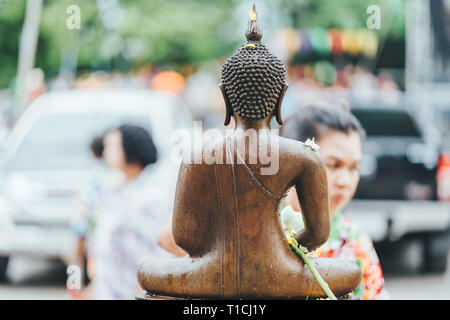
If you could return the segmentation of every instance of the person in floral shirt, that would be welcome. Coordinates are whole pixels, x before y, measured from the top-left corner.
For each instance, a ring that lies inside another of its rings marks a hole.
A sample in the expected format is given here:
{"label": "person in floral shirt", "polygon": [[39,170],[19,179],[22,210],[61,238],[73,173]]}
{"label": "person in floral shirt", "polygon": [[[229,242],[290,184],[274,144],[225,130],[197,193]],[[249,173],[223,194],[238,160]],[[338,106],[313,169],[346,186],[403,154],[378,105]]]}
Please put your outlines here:
{"label": "person in floral shirt", "polygon": [[[358,120],[351,113],[348,105],[316,103],[302,107],[300,111],[289,118],[282,130],[282,136],[300,141],[306,141],[314,137],[327,170],[328,188],[331,218],[330,225],[330,235],[328,241],[313,252],[307,254],[311,257],[338,257],[352,259],[360,266],[363,275],[361,283],[350,295],[362,299],[385,299],[390,297],[384,288],[384,279],[380,263],[372,242],[368,234],[359,226],[341,213],[341,209],[353,198],[360,178],[359,167],[362,155],[362,144],[365,134],[364,130]],[[285,228],[293,231],[302,229],[301,210],[295,188],[291,189],[285,201],[286,206],[281,212],[281,220]]]}
{"label": "person in floral shirt", "polygon": [[363,276],[361,284],[350,294],[365,300],[370,300],[384,296],[386,297],[386,293],[382,292],[384,287],[384,281],[381,267],[376,253],[371,240],[367,233],[361,231],[358,225],[343,215],[340,211],[335,211],[331,223],[330,235],[328,241],[318,249],[310,253],[309,256],[316,257],[343,257],[355,260],[363,272]]}

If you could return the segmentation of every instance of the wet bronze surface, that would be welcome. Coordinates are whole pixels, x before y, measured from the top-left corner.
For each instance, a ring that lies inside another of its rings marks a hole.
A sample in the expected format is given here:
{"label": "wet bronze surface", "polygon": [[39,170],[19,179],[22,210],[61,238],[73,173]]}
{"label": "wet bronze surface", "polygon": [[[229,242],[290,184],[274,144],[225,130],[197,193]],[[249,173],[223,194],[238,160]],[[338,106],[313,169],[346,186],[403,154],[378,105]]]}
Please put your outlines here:
{"label": "wet bronze surface", "polygon": [[[180,168],[174,206],[173,233],[176,243],[188,253],[190,257],[147,261],[140,266],[138,273],[138,282],[150,294],[174,297],[199,298],[289,298],[324,297],[325,294],[309,270],[290,248],[281,229],[278,211],[282,198],[292,186],[296,187],[304,218],[305,231],[297,237],[299,243],[311,250],[318,247],[328,239],[330,226],[326,173],[319,153],[297,141],[282,138],[263,129],[269,128],[271,119],[274,115],[281,125],[280,109],[284,94],[287,88],[285,72],[270,55],[252,32],[261,32],[255,21],[250,21],[247,33],[248,44],[256,44],[243,53],[238,51],[236,59],[231,58],[226,62],[228,75],[222,78],[249,79],[240,83],[242,87],[226,83],[221,86],[227,110],[226,124],[232,115],[236,123],[236,129],[229,139],[216,140],[206,148],[225,162],[227,153],[235,159],[235,163],[195,164],[183,162]],[[336,296],[342,296],[354,290],[360,282],[361,272],[356,263],[342,259],[319,258],[311,259]],[[245,138],[249,130],[257,131],[256,140],[259,147],[270,147],[276,142],[279,147],[279,171],[271,175],[260,175],[260,169],[267,166],[261,163],[251,164],[247,153],[241,155],[245,160],[245,164],[237,163],[238,155],[234,150]],[[263,81],[267,75],[275,80]],[[259,95],[260,88],[268,95]],[[272,69],[273,73],[265,72],[264,68]],[[261,99],[268,99],[267,103],[260,104]],[[245,99],[240,96],[244,92],[248,92]],[[247,70],[245,74],[239,72],[240,68]],[[281,78],[283,86],[277,86]]]}

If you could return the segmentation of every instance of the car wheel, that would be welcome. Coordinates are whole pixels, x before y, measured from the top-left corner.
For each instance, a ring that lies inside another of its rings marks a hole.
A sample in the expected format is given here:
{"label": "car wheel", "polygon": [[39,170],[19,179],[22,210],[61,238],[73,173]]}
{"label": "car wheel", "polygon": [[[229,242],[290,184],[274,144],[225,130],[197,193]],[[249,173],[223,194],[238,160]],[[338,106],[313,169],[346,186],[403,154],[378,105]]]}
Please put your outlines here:
{"label": "car wheel", "polygon": [[0,259],[0,283],[6,282],[7,278],[6,274],[9,258],[10,257],[1,256]]}
{"label": "car wheel", "polygon": [[425,261],[425,272],[434,273],[443,273],[446,271],[448,259],[448,254],[450,243],[449,231],[444,232],[436,233],[427,235],[424,240],[425,250],[424,255]]}

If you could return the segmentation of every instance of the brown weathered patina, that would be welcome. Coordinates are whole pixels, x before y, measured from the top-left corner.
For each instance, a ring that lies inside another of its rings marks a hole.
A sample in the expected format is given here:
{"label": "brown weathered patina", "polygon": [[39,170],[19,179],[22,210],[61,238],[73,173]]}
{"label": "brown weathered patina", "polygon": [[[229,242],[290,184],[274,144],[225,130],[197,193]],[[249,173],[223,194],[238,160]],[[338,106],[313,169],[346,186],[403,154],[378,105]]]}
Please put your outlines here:
{"label": "brown weathered patina", "polygon": [[[280,109],[287,86],[284,65],[260,43],[262,32],[256,21],[256,14],[254,10],[246,34],[247,42],[234,56],[227,60],[222,71],[222,89],[227,113],[225,124],[233,117],[237,126],[232,135],[204,146],[209,156],[214,155],[224,163],[194,164],[184,161],[180,168],[174,206],[173,233],[176,243],[188,253],[190,257],[143,262],[138,271],[139,284],[149,293],[164,296],[198,298],[289,298],[324,297],[325,293],[313,277],[311,272],[289,247],[280,224],[279,209],[283,196],[295,185],[303,213],[305,230],[296,237],[299,243],[311,250],[323,244],[328,239],[330,227],[326,172],[319,153],[299,142],[279,137],[269,131],[271,119],[275,116],[278,123],[282,124]],[[319,272],[337,296],[345,295],[357,287],[361,279],[361,271],[355,263],[342,259],[318,258],[312,259]],[[268,166],[260,161],[253,164],[250,160],[251,152],[241,152],[237,146],[241,146],[246,138],[260,147],[278,151],[272,154],[278,162],[279,168],[275,174],[262,175],[260,169]],[[256,133],[253,140],[248,138],[249,133]],[[227,154],[234,162],[226,161]]]}

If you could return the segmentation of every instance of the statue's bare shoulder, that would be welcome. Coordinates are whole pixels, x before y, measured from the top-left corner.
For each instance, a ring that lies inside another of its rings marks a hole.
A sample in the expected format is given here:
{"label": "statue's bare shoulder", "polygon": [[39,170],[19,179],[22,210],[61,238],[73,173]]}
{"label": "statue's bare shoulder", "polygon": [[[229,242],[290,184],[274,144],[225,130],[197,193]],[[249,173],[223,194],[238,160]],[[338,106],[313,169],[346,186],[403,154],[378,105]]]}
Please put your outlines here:
{"label": "statue's bare shoulder", "polygon": [[300,172],[307,169],[311,170],[315,168],[322,168],[324,165],[323,160],[318,150],[315,150],[311,147],[302,142],[282,137],[279,138],[280,154],[280,161],[284,161],[288,167],[290,162],[294,166],[298,168]]}

